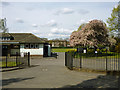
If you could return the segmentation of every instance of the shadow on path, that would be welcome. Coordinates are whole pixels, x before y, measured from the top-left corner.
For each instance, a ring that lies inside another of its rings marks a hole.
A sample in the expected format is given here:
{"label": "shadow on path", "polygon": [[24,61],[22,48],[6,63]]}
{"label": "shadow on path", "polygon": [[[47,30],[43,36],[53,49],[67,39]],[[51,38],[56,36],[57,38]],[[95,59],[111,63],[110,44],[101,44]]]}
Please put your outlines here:
{"label": "shadow on path", "polygon": [[31,77],[29,78],[17,78],[5,79],[2,80],[2,86],[8,85],[12,83],[16,83],[22,81],[35,78],[36,77]]}
{"label": "shadow on path", "polygon": [[97,78],[84,81],[83,82],[76,85],[69,85],[61,87],[62,88],[118,88],[119,84],[118,86],[118,80],[120,80],[118,76],[104,75],[106,76],[101,75],[100,74]]}
{"label": "shadow on path", "polygon": [[[10,71],[23,69],[28,68],[28,67],[13,67],[11,68],[2,68],[2,70],[0,72],[5,72]],[[39,66],[41,65],[31,65],[30,67],[29,65],[29,68]]]}

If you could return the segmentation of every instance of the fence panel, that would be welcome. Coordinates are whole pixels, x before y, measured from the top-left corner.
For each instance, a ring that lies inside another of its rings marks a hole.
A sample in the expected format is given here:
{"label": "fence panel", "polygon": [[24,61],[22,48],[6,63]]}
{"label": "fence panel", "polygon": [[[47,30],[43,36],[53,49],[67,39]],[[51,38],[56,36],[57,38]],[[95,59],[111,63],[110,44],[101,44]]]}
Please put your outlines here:
{"label": "fence panel", "polygon": [[66,52],[65,55],[65,66],[72,70],[73,66],[73,57],[72,53]]}
{"label": "fence panel", "polygon": [[15,67],[23,67],[30,66],[30,53],[28,52],[29,53],[24,53],[24,57],[21,57],[21,55],[17,53],[15,54],[17,55],[11,56],[2,56],[1,59],[1,63],[0,61],[1,65],[0,63],[1,66],[0,67],[4,68]]}
{"label": "fence panel", "polygon": [[85,53],[73,52],[73,54],[69,52],[66,52],[65,57],[66,55],[65,60],[65,66],[69,67],[70,68],[74,68],[72,67],[79,68],[90,69],[95,70],[110,71],[120,71],[120,53],[110,52],[105,51],[107,52],[92,53]]}

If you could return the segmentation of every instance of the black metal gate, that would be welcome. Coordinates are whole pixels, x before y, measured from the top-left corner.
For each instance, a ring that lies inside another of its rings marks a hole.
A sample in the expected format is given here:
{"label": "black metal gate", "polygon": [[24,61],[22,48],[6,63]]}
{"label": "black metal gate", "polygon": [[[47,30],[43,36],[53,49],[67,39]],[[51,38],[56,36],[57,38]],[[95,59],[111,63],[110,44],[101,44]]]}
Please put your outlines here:
{"label": "black metal gate", "polygon": [[1,57],[0,62],[0,67],[3,68],[17,67],[21,67],[22,68],[28,66],[30,66],[30,53],[29,52],[27,53],[23,53],[23,55],[21,55],[18,53],[17,52],[15,56],[1,56],[0,59]]}
{"label": "black metal gate", "polygon": [[107,52],[90,52],[92,53],[88,52],[90,53],[85,52],[87,53],[73,52],[66,52],[65,55],[65,66],[69,68],[69,69],[73,69],[73,67],[75,68],[79,68],[90,69],[95,70],[110,71],[120,71],[120,53],[113,52],[109,52],[105,51]]}
{"label": "black metal gate", "polygon": [[73,57],[72,53],[68,52],[65,52],[65,66],[72,70],[73,66]]}

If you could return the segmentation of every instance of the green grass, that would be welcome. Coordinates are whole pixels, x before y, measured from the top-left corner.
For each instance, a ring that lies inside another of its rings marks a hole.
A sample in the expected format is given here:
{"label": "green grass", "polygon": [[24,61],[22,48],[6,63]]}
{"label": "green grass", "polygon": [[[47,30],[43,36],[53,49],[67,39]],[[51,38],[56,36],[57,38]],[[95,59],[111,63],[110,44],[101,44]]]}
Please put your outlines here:
{"label": "green grass", "polygon": [[[98,54],[99,55],[91,54],[86,54],[82,53],[81,56],[82,58],[86,58],[97,59],[95,58],[99,59],[103,59],[108,58],[109,59],[116,58],[120,58],[120,53],[118,56],[118,53],[114,54],[111,52],[107,53],[106,55],[106,53],[102,53],[102,55]],[[80,58],[80,56],[77,52],[77,55],[76,53],[74,57],[76,58]]]}
{"label": "green grass", "polygon": [[[75,51],[78,49],[74,48],[52,48],[52,52],[62,52]],[[92,57],[90,52],[90,54],[87,54],[87,57],[86,56],[86,54],[82,54],[82,57],[86,58],[94,58],[94,59],[97,58],[102,58],[100,59],[105,58],[106,58],[106,52],[101,52],[103,53],[102,56],[98,55],[97,57],[93,55]],[[110,59],[115,58],[120,58],[120,53],[118,56],[117,52],[114,56],[114,52],[107,52],[107,58],[112,58]],[[76,54],[75,58],[80,58],[78,54]]]}
{"label": "green grass", "polygon": [[[16,66],[16,62],[7,62],[7,67],[9,67]],[[0,62],[0,67],[6,67],[6,62]]]}
{"label": "green grass", "polygon": [[72,48],[52,48],[52,52],[65,52],[77,50],[78,49]]}

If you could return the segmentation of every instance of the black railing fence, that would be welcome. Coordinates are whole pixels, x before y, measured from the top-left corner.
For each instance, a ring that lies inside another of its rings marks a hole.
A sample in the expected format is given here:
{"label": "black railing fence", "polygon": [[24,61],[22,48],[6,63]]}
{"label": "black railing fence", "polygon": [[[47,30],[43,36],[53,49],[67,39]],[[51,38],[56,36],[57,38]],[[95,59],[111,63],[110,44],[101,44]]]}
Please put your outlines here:
{"label": "black railing fence", "polygon": [[16,55],[12,56],[1,56],[0,59],[1,57],[0,62],[0,67],[3,68],[16,67],[23,67],[30,66],[30,53],[29,52],[27,53],[20,53],[22,54],[16,53]]}
{"label": "black railing fence", "polygon": [[107,52],[107,51],[105,52],[95,52],[89,53],[85,52],[87,53],[73,52],[66,52],[65,55],[65,66],[69,68],[69,69],[78,68],[89,69],[96,70],[111,71],[120,71],[120,53],[111,52]]}

